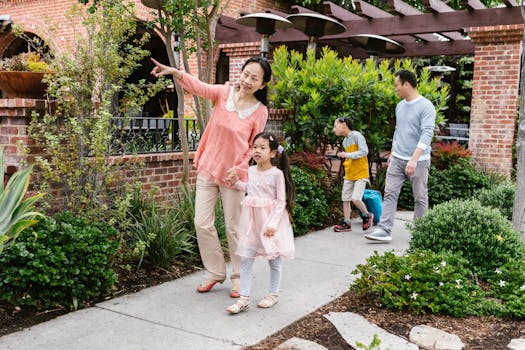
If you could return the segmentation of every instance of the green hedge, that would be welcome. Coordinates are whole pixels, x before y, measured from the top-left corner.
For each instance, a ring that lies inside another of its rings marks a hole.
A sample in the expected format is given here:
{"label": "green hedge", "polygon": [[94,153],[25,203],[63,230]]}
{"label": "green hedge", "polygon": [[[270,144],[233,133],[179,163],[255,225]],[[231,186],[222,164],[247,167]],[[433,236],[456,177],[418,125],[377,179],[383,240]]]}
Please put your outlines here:
{"label": "green hedge", "polygon": [[111,227],[102,223],[89,223],[83,218],[64,211],[53,218],[49,218],[41,221],[30,230],[23,231],[15,244],[6,249],[0,257],[0,299],[15,305],[31,305],[41,308],[60,306],[76,308],[83,303],[108,292],[115,282],[117,277],[111,266],[112,257],[116,252],[118,244],[112,239],[118,233]]}

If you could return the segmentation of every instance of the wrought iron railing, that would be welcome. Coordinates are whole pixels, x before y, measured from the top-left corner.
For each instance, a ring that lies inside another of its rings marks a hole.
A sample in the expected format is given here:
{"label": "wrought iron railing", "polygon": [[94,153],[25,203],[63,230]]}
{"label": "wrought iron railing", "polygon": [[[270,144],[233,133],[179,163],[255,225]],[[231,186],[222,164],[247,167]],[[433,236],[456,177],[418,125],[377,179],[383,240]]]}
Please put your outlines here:
{"label": "wrought iron railing", "polygon": [[[116,155],[153,153],[166,152],[177,152],[182,150],[180,132],[177,118],[129,117],[113,117],[111,120],[111,130],[112,134],[111,149],[111,154]],[[190,151],[196,150],[201,136],[201,132],[195,118],[184,118],[184,123]]]}

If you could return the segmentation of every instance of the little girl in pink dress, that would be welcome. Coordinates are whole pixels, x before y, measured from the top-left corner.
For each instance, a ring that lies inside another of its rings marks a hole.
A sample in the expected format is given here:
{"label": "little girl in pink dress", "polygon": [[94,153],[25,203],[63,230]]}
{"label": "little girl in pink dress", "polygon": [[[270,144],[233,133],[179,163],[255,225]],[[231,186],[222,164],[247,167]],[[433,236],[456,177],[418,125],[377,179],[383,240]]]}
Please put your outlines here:
{"label": "little girl in pink dress", "polygon": [[[252,158],[256,165],[252,165],[248,171],[248,183],[240,181],[233,167],[229,173],[229,178],[236,188],[248,192],[242,203],[242,209],[237,231],[239,240],[236,254],[241,257],[240,278],[241,287],[240,298],[236,303],[227,308],[228,312],[235,314],[248,309],[251,289],[252,268],[255,257],[260,256],[264,257],[268,260],[270,268],[270,283],[269,294],[262,299],[258,306],[264,308],[269,308],[277,302],[281,276],[282,257],[289,258],[294,258],[294,237],[290,217],[294,193],[294,186],[292,181],[287,157],[274,135],[264,132],[255,136],[252,148]],[[278,167],[272,165],[272,160],[278,161]]]}

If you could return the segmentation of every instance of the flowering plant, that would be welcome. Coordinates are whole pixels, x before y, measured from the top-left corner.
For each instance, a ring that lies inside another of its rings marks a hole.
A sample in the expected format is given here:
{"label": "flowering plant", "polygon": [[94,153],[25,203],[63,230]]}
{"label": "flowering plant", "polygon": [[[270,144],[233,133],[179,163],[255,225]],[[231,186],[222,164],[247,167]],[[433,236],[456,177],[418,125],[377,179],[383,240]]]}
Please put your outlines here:
{"label": "flowering plant", "polygon": [[6,58],[0,60],[0,70],[5,71],[18,71],[41,72],[50,72],[50,68],[47,62],[43,59],[39,53],[35,52],[28,52],[19,54],[12,57]]}

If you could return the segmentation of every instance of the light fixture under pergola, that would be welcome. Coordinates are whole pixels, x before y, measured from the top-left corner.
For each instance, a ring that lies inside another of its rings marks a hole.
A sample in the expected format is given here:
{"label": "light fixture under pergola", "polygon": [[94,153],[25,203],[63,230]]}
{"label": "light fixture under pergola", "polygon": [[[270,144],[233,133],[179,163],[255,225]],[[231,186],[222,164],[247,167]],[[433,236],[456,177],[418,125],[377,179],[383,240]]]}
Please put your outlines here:
{"label": "light fixture under pergola", "polygon": [[348,37],[348,39],[352,45],[360,47],[366,50],[367,54],[374,56],[379,56],[385,54],[397,54],[405,52],[405,47],[399,43],[386,37],[378,35],[370,34],[359,34]]}
{"label": "light fixture under pergola", "polygon": [[284,29],[289,28],[293,25],[290,21],[285,18],[271,13],[256,13],[245,15],[237,19],[236,23],[247,26],[256,27],[256,32],[262,35],[261,40],[261,56],[266,57],[269,51],[269,36],[275,33],[276,29]]}
{"label": "light fixture under pergola", "polygon": [[323,36],[340,34],[346,31],[346,27],[342,24],[334,19],[317,13],[303,13],[299,14],[291,14],[286,17],[289,21],[293,23],[294,28],[304,33],[309,37],[308,46],[308,50],[316,51],[317,41],[318,38]]}

